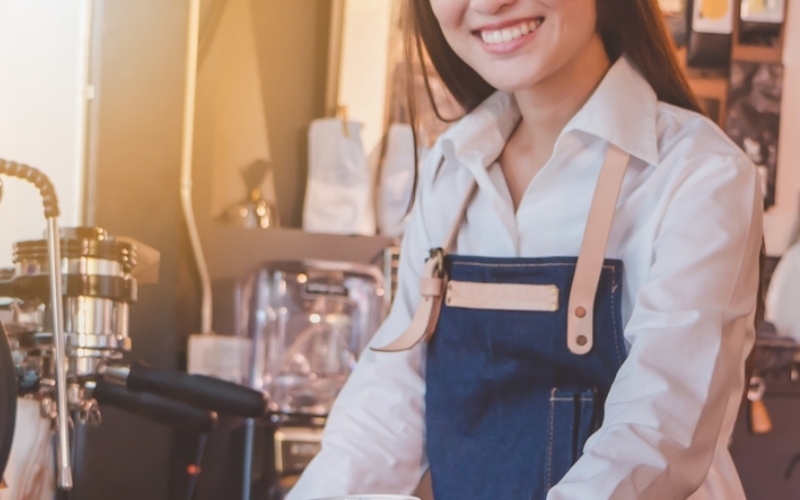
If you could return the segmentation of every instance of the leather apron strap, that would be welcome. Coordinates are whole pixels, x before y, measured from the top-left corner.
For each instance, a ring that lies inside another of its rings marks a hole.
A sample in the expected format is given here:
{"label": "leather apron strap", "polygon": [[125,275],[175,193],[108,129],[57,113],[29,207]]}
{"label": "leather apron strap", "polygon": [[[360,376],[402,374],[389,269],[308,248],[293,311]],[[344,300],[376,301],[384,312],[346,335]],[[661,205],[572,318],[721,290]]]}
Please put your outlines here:
{"label": "leather apron strap", "polygon": [[373,347],[373,351],[386,352],[397,352],[411,349],[421,341],[429,339],[436,327],[444,296],[447,278],[443,270],[445,252],[449,252],[453,247],[458,233],[472,199],[477,190],[477,183],[473,181],[456,219],[451,229],[445,239],[442,247],[431,250],[431,254],[423,269],[420,285],[420,302],[410,325],[403,334],[389,344],[383,347]]}
{"label": "leather apron strap", "polygon": [[[567,332],[568,349],[575,354],[586,354],[591,350],[593,343],[593,309],[597,286],[605,257],[605,251],[620,189],[629,159],[628,155],[615,146],[609,145],[592,201],[580,253],[578,258],[569,301]],[[445,254],[451,251],[472,199],[477,190],[477,183],[473,181],[456,219],[441,247],[433,250],[423,269],[420,286],[421,299],[411,323],[403,334],[386,346],[371,349],[382,352],[396,352],[410,349],[423,340],[429,339],[436,327],[448,280],[443,268]]]}
{"label": "leather apron strap", "polygon": [[610,143],[597,183],[591,205],[580,251],[577,261],[568,304],[567,327],[567,344],[571,353],[579,355],[587,354],[593,347],[593,329],[594,307],[597,288],[605,257],[605,253],[618,198],[630,156]]}

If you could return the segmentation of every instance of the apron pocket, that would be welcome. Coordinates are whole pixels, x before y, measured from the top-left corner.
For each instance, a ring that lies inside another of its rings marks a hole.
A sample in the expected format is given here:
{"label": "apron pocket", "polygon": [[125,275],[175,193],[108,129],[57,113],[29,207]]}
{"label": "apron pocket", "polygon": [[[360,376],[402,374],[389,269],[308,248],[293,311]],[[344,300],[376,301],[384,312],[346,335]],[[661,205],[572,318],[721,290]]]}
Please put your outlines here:
{"label": "apron pocket", "polygon": [[546,454],[545,493],[553,486],[558,483],[582,454],[583,447],[589,437],[595,431],[595,413],[596,391],[592,389],[588,390],[564,390],[555,388],[551,390]]}

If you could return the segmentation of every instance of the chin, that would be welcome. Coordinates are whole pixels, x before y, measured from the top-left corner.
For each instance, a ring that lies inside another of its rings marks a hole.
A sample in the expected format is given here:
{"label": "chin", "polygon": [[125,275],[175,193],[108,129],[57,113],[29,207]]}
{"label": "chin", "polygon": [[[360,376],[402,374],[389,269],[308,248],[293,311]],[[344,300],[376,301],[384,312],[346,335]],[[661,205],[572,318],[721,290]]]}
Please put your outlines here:
{"label": "chin", "polygon": [[506,71],[487,71],[481,75],[490,85],[499,90],[512,93],[532,88],[542,81],[547,78],[549,73],[532,68],[527,71],[520,71],[519,69]]}

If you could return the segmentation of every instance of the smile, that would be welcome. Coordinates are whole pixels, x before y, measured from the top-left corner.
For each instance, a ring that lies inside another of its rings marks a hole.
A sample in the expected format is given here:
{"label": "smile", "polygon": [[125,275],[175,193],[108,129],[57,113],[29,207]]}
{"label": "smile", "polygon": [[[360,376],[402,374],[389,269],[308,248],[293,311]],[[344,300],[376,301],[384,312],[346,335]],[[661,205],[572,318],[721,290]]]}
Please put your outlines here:
{"label": "smile", "polygon": [[483,30],[479,31],[480,36],[484,43],[488,45],[496,45],[510,42],[529,34],[535,31],[543,22],[545,18],[535,18],[537,19],[522,22],[516,25],[507,27],[502,29],[488,30]]}

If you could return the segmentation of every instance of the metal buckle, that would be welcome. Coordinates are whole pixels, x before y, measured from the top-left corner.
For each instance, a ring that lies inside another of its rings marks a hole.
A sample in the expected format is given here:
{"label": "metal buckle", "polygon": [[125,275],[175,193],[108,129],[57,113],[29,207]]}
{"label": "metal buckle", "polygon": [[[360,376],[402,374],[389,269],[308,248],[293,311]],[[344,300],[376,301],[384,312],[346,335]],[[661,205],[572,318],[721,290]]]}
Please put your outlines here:
{"label": "metal buckle", "polygon": [[443,264],[445,253],[443,248],[439,247],[440,248],[434,248],[430,250],[430,259],[436,259],[436,267],[434,271],[437,278],[441,278],[444,273],[444,268]]}

